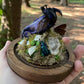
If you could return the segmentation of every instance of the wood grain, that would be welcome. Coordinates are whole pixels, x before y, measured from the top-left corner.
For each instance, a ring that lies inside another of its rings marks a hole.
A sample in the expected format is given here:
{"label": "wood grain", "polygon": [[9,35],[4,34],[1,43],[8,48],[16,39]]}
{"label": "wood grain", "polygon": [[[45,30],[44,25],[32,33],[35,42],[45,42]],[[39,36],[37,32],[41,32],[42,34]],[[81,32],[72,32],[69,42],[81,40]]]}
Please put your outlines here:
{"label": "wood grain", "polygon": [[63,66],[51,68],[45,68],[47,69],[43,68],[33,67],[24,63],[20,60],[18,59],[14,52],[14,48],[16,44],[20,39],[19,37],[18,39],[14,40],[9,47],[7,51],[7,60],[9,65],[13,71],[23,78],[30,81],[40,83],[54,83],[60,81],[61,81],[71,73],[73,69],[74,65],[73,64],[75,60],[75,57],[72,51],[71,52],[71,48],[68,46],[67,45],[67,49],[69,52],[69,58],[68,62],[63,65]]}

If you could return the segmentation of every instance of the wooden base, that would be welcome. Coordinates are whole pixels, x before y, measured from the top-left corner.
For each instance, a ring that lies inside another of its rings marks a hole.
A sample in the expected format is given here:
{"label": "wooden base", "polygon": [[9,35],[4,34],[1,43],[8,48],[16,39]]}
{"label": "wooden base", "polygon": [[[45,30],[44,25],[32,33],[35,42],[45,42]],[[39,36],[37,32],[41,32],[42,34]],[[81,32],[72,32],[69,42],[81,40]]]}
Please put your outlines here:
{"label": "wooden base", "polygon": [[67,62],[68,63],[63,64],[63,66],[58,66],[58,67],[54,65],[54,67],[52,68],[42,68],[41,65],[38,69],[38,67],[34,67],[34,64],[32,67],[30,63],[28,64],[30,65],[26,64],[20,60],[19,60],[15,54],[14,50],[16,43],[21,39],[19,38],[15,40],[14,40],[9,47],[7,51],[7,57],[8,63],[12,70],[15,72],[20,76],[25,79],[33,82],[44,83],[54,83],[60,81],[61,81],[66,77],[72,72],[74,65],[73,67],[74,60],[75,62],[75,57],[73,53],[69,47],[68,45],[67,48],[67,49],[69,53],[69,58]]}

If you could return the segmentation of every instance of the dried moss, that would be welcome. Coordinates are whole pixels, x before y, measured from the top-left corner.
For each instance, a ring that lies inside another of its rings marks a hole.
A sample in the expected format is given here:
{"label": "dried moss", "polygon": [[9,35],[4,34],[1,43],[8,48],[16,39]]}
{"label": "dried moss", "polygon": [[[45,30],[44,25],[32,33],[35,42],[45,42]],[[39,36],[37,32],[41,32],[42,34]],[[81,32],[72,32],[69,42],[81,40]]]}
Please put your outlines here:
{"label": "dried moss", "polygon": [[[36,35],[37,34],[30,35],[32,34],[27,35],[30,37],[28,38],[24,38],[24,42],[21,46],[19,43],[17,50],[18,51],[18,55],[20,55],[22,57],[28,62],[36,64],[45,65],[54,65],[52,64],[57,63],[60,61],[58,60],[63,60],[64,58],[64,56],[63,56],[65,52],[64,42],[62,40],[62,36],[61,36],[57,33],[50,29],[50,31],[49,29],[46,33],[45,31],[45,34],[42,35],[43,40],[46,44],[48,41],[49,37],[55,37],[57,39],[58,38],[61,45],[59,49],[61,51],[56,55],[51,55],[51,54],[47,56],[42,56],[41,46],[40,41],[34,41],[34,39]],[[36,50],[30,57],[28,53],[28,48],[32,47],[30,46],[36,46]],[[30,44],[28,45],[27,46],[27,42],[28,40]]]}
{"label": "dried moss", "polygon": [[34,39],[36,35],[37,34],[33,34],[33,35],[29,37],[29,41],[31,44],[32,40],[34,40]]}

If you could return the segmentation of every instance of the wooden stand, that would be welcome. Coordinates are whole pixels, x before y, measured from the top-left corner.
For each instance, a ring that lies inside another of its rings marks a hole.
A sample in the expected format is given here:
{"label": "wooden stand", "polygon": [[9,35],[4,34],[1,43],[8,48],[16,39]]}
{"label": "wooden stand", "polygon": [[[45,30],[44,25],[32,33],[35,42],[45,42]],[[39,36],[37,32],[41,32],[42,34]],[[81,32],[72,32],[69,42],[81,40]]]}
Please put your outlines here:
{"label": "wooden stand", "polygon": [[34,64],[32,67],[30,63],[30,65],[28,65],[24,63],[20,60],[19,60],[15,54],[14,50],[15,44],[21,39],[19,38],[15,40],[14,40],[9,47],[7,51],[7,57],[8,63],[12,70],[15,72],[20,76],[25,79],[33,82],[44,83],[54,83],[60,81],[61,81],[66,77],[72,72],[74,66],[73,65],[73,64],[75,60],[75,55],[74,57],[73,53],[69,47],[67,45],[67,49],[69,53],[69,60],[66,62],[68,63],[66,63],[62,66],[60,66],[56,67],[55,64],[53,68],[41,68],[41,66],[39,67],[34,67]]}

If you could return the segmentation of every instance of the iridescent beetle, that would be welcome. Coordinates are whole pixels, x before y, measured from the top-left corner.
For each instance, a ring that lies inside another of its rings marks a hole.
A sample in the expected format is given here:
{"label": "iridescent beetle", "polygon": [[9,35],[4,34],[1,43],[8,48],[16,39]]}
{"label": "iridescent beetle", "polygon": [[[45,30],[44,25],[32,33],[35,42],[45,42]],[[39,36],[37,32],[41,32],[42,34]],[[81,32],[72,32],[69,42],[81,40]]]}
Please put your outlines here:
{"label": "iridescent beetle", "polygon": [[28,33],[35,34],[35,33],[38,34],[42,34],[43,33],[48,29],[55,25],[56,20],[57,22],[57,17],[56,12],[58,12],[62,17],[62,13],[59,9],[53,8],[47,8],[47,5],[45,5],[41,7],[41,9],[44,15],[38,18],[31,24],[24,28],[24,31],[23,29],[21,36],[23,37],[21,38],[28,37]]}
{"label": "iridescent beetle", "polygon": [[50,52],[47,47],[45,43],[42,41],[41,42],[41,46],[42,56],[47,56],[51,53]]}

